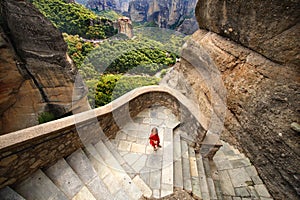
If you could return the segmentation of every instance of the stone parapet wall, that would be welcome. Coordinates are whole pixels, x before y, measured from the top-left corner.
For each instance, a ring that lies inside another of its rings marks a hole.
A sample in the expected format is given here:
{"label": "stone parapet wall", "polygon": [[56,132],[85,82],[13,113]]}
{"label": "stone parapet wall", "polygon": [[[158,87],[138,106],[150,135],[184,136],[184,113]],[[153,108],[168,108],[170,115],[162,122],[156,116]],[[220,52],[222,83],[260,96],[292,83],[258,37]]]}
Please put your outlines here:
{"label": "stone parapet wall", "polygon": [[84,144],[95,143],[101,139],[106,138],[114,138],[118,130],[121,128],[133,117],[146,108],[156,105],[164,106],[170,109],[177,116],[183,127],[190,136],[196,139],[200,142],[204,139],[208,125],[208,120],[202,116],[198,109],[195,109],[193,104],[184,96],[175,90],[166,87],[158,86],[148,86],[131,91],[120,98],[105,106],[44,124],[32,127],[0,136],[0,188],[17,182],[24,179],[40,168],[46,168],[61,158],[69,155],[79,148],[84,147]]}

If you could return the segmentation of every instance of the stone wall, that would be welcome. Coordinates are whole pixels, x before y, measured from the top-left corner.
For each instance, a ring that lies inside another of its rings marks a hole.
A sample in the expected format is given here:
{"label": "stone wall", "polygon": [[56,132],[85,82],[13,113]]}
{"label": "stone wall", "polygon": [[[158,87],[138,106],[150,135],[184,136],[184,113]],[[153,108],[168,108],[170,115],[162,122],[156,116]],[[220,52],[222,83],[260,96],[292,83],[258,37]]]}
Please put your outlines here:
{"label": "stone wall", "polygon": [[24,179],[38,169],[49,166],[59,159],[69,155],[76,150],[83,147],[86,144],[95,143],[101,139],[114,138],[118,130],[128,122],[133,117],[146,108],[156,105],[160,105],[168,107],[174,114],[178,116],[180,121],[183,123],[182,126],[191,137],[197,138],[199,142],[203,140],[206,134],[207,122],[190,101],[181,94],[176,91],[166,87],[158,86],[148,86],[131,91],[120,98],[103,107],[47,123],[0,136],[0,188],[17,182]]}

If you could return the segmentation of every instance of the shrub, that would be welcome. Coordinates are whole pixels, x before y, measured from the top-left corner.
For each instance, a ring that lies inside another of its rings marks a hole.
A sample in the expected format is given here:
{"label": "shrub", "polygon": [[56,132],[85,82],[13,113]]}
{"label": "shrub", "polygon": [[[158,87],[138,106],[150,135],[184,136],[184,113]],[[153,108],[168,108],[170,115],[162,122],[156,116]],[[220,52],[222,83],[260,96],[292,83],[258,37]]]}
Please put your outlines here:
{"label": "shrub", "polygon": [[163,69],[162,71],[161,69],[160,78],[163,78],[167,73],[167,69]]}
{"label": "shrub", "polygon": [[75,3],[67,3],[62,0],[33,0],[33,4],[62,32],[74,35],[78,35],[85,38],[94,39],[101,39],[109,37],[117,33],[117,30],[113,28],[112,21],[98,16],[93,12],[82,5]]}
{"label": "shrub", "polygon": [[153,85],[157,85],[161,79],[153,77],[137,76],[123,76],[119,74],[117,75],[109,74],[105,74],[107,75],[102,75],[97,85],[95,93],[95,106],[98,107],[102,106],[109,103],[113,100],[136,88],[144,86]]}
{"label": "shrub", "polygon": [[49,112],[43,112],[38,116],[38,120],[39,124],[45,123],[51,121],[55,120],[55,115],[53,113]]}

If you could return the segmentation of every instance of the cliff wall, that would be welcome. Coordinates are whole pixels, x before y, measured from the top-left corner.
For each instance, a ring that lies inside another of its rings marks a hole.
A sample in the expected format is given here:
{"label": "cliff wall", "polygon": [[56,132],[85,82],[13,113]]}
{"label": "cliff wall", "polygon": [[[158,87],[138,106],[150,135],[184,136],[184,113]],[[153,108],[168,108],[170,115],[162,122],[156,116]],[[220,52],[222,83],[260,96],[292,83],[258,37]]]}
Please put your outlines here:
{"label": "cliff wall", "polygon": [[269,0],[265,1],[253,0],[245,1],[241,0],[235,1],[201,0],[199,0],[196,9],[196,13],[200,28],[209,30],[219,34],[245,46],[253,50],[278,63],[285,64],[292,64],[299,67],[300,63],[300,58],[299,54],[300,44],[299,34],[300,26],[300,1],[298,0],[273,1]]}
{"label": "cliff wall", "polygon": [[[199,0],[196,9],[197,20],[202,29],[194,33],[190,41],[185,45],[181,61],[165,79],[166,84],[180,90],[191,99],[195,101],[206,117],[211,118],[214,113],[220,117],[220,112],[211,107],[210,102],[217,107],[223,107],[212,99],[212,93],[217,91],[215,77],[220,75],[225,89],[219,92],[226,93],[226,110],[225,127],[221,133],[221,138],[236,146],[246,154],[255,165],[271,193],[275,199],[299,199],[300,189],[299,165],[300,161],[299,143],[300,145],[299,131],[294,126],[300,123],[300,114],[299,110],[300,100],[299,36],[297,37],[299,30],[299,1],[227,1]],[[217,72],[211,72],[211,76],[205,76],[202,72],[206,70],[205,66],[210,63],[214,63]]]}
{"label": "cliff wall", "polygon": [[76,96],[73,95],[77,70],[72,61],[67,54],[67,46],[61,34],[32,4],[25,1],[9,0],[3,0],[1,3],[1,26],[2,26],[0,38],[1,43],[0,54],[1,61],[0,62],[1,85],[0,98],[0,113],[1,117],[0,124],[0,134],[2,134],[21,129],[38,124],[38,118],[41,113],[45,112],[49,112],[58,118],[67,114],[71,114],[73,111],[88,108],[86,97],[86,89],[82,82],[78,81],[78,88],[82,88],[81,92]]}
{"label": "cliff wall", "polygon": [[158,26],[162,28],[166,28],[177,29],[181,32],[188,34],[195,32],[199,28],[195,18],[195,14],[194,10],[197,2],[197,0],[188,0],[190,1],[182,0],[118,0],[89,0],[85,2],[79,1],[79,2],[84,4],[87,7],[91,9],[100,11],[105,10],[114,10],[130,18],[134,22],[154,22]]}

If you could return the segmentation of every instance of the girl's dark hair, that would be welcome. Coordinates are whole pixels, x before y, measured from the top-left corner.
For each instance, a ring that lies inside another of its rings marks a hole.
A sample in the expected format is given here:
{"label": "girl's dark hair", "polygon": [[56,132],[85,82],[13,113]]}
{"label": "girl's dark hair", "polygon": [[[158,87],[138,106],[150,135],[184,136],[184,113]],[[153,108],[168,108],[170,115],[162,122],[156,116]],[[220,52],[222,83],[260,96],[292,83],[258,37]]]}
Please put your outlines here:
{"label": "girl's dark hair", "polygon": [[155,129],[156,133],[158,133],[158,129],[155,127],[154,126],[151,130],[152,133]]}

